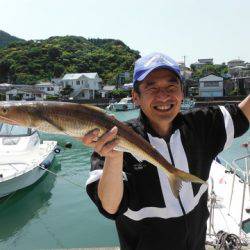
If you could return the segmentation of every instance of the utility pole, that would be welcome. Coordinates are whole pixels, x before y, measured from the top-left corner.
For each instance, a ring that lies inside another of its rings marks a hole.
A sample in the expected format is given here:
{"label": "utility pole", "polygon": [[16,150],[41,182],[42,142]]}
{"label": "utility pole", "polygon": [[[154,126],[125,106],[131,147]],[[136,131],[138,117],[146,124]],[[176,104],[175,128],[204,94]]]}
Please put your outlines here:
{"label": "utility pole", "polygon": [[184,54],[183,58],[184,56],[184,67],[186,67],[186,56]]}

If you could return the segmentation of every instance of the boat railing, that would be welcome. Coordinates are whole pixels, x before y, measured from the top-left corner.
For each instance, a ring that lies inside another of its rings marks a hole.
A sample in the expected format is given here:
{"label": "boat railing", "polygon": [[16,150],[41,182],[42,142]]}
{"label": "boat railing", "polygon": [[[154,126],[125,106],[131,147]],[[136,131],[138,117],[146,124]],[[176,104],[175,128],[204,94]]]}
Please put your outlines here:
{"label": "boat railing", "polygon": [[241,213],[239,227],[239,234],[241,234],[242,228],[243,216],[246,190],[248,184],[249,198],[250,196],[250,180],[249,176],[250,172],[250,163],[249,165],[250,159],[250,155],[248,152],[248,154],[238,158],[234,159],[232,163],[233,167],[233,179],[231,189],[230,199],[229,203],[228,214],[230,214],[231,204],[234,191],[235,177],[235,176],[237,172],[240,168],[238,162],[244,161],[245,165],[245,169],[241,169],[241,172],[243,176],[242,180],[243,184],[243,190],[241,206]]}

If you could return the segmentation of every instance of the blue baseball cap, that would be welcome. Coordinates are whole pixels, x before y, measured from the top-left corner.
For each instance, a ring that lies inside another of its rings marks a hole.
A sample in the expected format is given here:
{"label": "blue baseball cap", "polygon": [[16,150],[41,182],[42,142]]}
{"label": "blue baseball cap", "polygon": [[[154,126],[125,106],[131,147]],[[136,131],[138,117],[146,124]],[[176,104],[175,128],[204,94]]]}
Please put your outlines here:
{"label": "blue baseball cap", "polygon": [[133,84],[134,86],[137,81],[141,81],[144,80],[146,76],[154,70],[160,68],[165,68],[171,71],[176,74],[176,75],[182,82],[182,79],[179,66],[178,65],[173,59],[168,56],[161,53],[155,52],[157,53],[152,53],[146,56],[139,58],[135,63],[133,79]]}

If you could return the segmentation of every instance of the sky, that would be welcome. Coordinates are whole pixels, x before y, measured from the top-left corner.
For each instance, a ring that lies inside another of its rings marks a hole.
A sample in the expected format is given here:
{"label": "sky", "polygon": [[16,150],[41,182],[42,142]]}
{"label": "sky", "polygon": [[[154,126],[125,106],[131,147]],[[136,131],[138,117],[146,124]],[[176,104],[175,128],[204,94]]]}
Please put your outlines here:
{"label": "sky", "polygon": [[142,56],[157,51],[167,54],[177,61],[184,61],[184,56],[187,65],[198,60],[198,58],[213,58],[215,63],[220,63],[235,59],[241,59],[250,62],[250,0],[244,0],[155,0],[66,0],[0,0],[0,29],[13,35],[27,40],[34,39],[46,39],[52,36],[74,35],[89,38],[109,38],[121,40],[132,49],[138,50]]}

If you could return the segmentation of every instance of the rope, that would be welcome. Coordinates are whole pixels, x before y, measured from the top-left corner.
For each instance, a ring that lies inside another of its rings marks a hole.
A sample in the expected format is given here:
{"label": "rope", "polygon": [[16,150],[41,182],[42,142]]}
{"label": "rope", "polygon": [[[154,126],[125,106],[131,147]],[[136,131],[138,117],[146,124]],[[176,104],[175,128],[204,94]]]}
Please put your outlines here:
{"label": "rope", "polygon": [[232,249],[236,250],[240,250],[243,244],[238,236],[234,234],[229,234],[223,231],[219,231],[216,235],[217,239],[216,240],[215,249],[217,250],[224,249],[228,250]]}
{"label": "rope", "polygon": [[41,164],[42,165],[39,165],[40,168],[44,170],[57,177],[59,177],[63,179],[67,182],[71,183],[72,185],[82,188],[86,189],[84,188],[86,187],[82,185],[74,182],[70,180],[55,173],[50,170],[49,171],[46,167],[45,169],[45,166]]}

